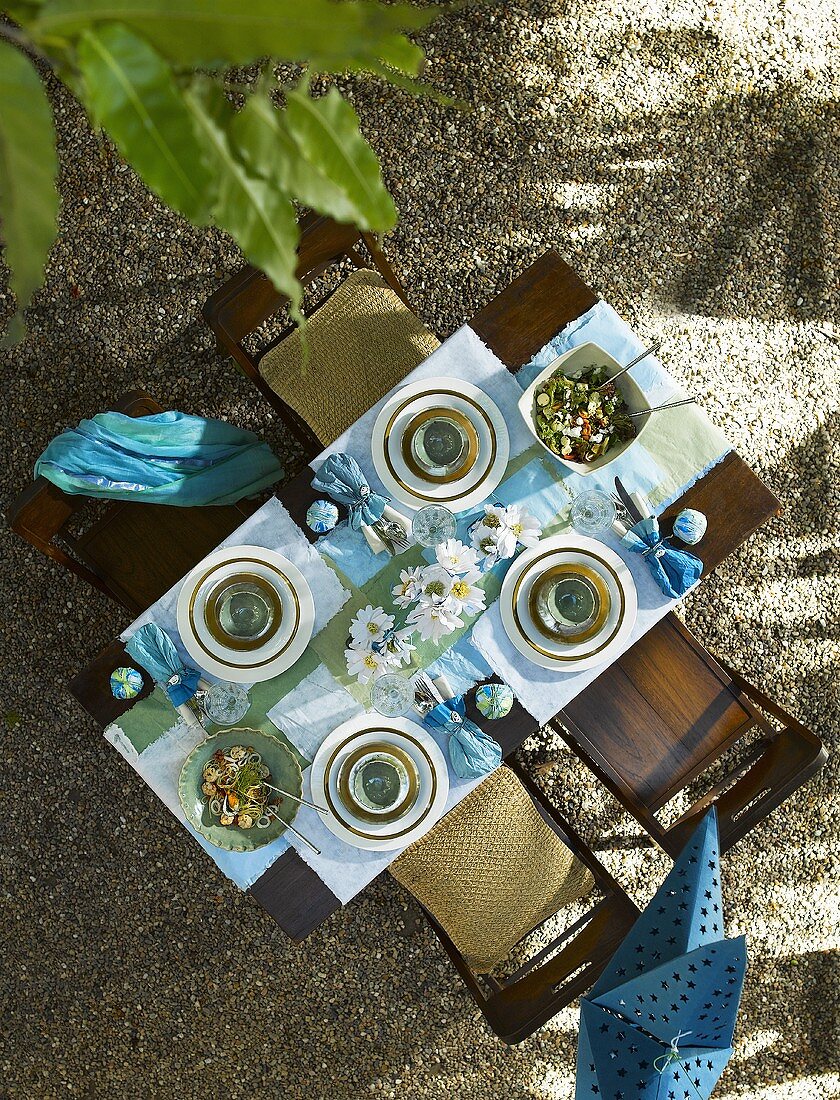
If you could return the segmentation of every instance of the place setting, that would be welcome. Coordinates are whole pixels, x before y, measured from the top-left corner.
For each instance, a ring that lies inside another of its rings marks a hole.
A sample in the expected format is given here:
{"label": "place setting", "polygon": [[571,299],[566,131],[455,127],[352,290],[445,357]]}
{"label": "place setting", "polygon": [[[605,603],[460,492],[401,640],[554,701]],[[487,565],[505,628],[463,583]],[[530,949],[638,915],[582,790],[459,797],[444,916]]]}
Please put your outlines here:
{"label": "place setting", "polygon": [[458,378],[439,377],[419,380],[400,387],[383,405],[373,427],[371,446],[374,468],[386,492],[413,510],[432,504],[446,505],[456,512],[466,511],[490,496],[503,477],[510,453],[508,429],[498,405],[477,386]]}
{"label": "place setting", "polygon": [[206,672],[234,682],[252,683],[270,679],[291,668],[304,652],[312,636],[315,620],[315,605],[311,589],[299,568],[285,556],[266,547],[239,545],[217,551],[205,558],[185,579],[177,601],[177,625],[181,640],[190,657]]}

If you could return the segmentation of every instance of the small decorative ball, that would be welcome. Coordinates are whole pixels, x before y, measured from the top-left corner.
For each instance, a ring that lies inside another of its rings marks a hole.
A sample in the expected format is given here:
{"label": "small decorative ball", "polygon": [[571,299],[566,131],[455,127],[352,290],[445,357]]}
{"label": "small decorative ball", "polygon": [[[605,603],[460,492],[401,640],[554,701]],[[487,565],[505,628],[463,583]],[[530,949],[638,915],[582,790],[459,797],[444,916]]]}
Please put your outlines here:
{"label": "small decorative ball", "polygon": [[337,506],[332,501],[321,499],[312,503],[306,512],[306,523],[311,530],[319,534],[326,533],[334,529],[338,523],[339,513]]}
{"label": "small decorative ball", "polygon": [[707,529],[707,520],[704,514],[698,510],[687,508],[680,511],[675,518],[673,525],[673,532],[680,540],[689,545],[693,545],[701,541]]}
{"label": "small decorative ball", "polygon": [[119,667],[113,671],[110,677],[110,686],[113,696],[118,699],[131,699],[136,697],[143,688],[143,678],[141,673],[136,669],[129,667]]}
{"label": "small decorative ball", "polygon": [[514,691],[505,683],[497,684],[483,684],[475,690],[475,700],[477,708],[486,719],[497,719],[506,716],[511,709],[514,701]]}

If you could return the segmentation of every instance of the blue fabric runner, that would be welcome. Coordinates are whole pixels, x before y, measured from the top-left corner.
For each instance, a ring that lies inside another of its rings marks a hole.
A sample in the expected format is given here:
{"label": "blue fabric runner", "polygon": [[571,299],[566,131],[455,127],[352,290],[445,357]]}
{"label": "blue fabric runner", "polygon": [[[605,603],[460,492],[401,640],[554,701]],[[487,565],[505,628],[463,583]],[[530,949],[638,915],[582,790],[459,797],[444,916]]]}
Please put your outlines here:
{"label": "blue fabric runner", "polygon": [[210,420],[175,411],[136,418],[115,412],[101,413],[54,438],[36,462],[35,477],[42,476],[69,494],[166,504],[184,507],[232,504],[276,483],[283,475],[283,469],[269,447],[254,434],[222,421]]}

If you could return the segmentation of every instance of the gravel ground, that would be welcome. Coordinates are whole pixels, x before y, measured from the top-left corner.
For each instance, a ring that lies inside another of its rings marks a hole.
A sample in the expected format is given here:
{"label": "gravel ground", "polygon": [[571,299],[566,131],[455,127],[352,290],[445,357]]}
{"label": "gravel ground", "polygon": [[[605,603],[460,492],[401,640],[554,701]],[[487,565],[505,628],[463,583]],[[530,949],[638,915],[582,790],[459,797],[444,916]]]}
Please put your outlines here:
{"label": "gravel ground", "polygon": [[[784,515],[761,530],[686,602],[685,616],[699,636],[836,747],[838,732],[838,458],[840,346],[832,321],[837,309],[838,11],[830,0],[581,2],[485,4],[446,18],[424,35],[434,85],[475,105],[463,114],[361,80],[348,86],[402,213],[389,248],[421,315],[442,334],[449,333],[547,247],[555,247],[647,336],[666,336],[666,363],[693,391],[784,505]],[[4,532],[0,572],[3,614],[3,989],[0,1096],[170,1097],[440,1097],[563,1100],[572,1096],[577,1011],[569,1010],[513,1051],[494,1041],[414,907],[386,876],[299,947],[292,947],[258,907],[226,883],[69,698],[62,684],[125,620],[118,610]],[[198,313],[201,302],[241,262],[228,239],[187,227],[159,206],[109,148],[99,145],[74,101],[57,94],[63,225],[24,345],[4,359],[4,501],[25,484],[47,439],[131,387],[144,386],[170,407],[225,417],[261,431],[294,466],[295,455],[264,404],[216,354]],[[820,775],[730,853],[724,875],[729,932],[749,935],[751,960],[734,1054],[717,1096],[797,1099],[839,1096],[838,895],[836,756]],[[590,839],[633,836],[636,830],[588,774],[544,734],[525,746],[529,764],[559,761],[544,781]],[[641,904],[668,869],[664,856],[609,844],[603,857]]]}

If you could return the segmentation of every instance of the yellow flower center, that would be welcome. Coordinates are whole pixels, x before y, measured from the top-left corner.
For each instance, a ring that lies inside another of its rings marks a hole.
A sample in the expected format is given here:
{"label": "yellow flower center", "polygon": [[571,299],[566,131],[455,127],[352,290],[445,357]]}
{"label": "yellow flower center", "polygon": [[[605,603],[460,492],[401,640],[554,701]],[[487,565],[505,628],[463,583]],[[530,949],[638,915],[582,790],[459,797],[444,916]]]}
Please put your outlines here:
{"label": "yellow flower center", "polygon": [[442,581],[432,581],[426,586],[425,591],[427,595],[438,596],[444,595],[445,589]]}
{"label": "yellow flower center", "polygon": [[375,635],[379,633],[379,625],[373,621],[369,621],[367,624],[367,629],[370,635]]}
{"label": "yellow flower center", "polygon": [[522,524],[518,523],[514,523],[511,527],[512,532],[517,535],[517,536],[521,534],[523,529]]}
{"label": "yellow flower center", "polygon": [[371,670],[376,670],[377,666],[377,662],[375,658],[372,654],[365,655],[364,663],[367,668]]}
{"label": "yellow flower center", "polygon": [[459,599],[465,599],[468,595],[470,590],[470,586],[462,580],[460,580],[455,582],[452,588],[452,593]]}
{"label": "yellow flower center", "polygon": [[491,529],[500,527],[500,521],[498,517],[495,513],[487,513],[484,518],[483,525]]}

